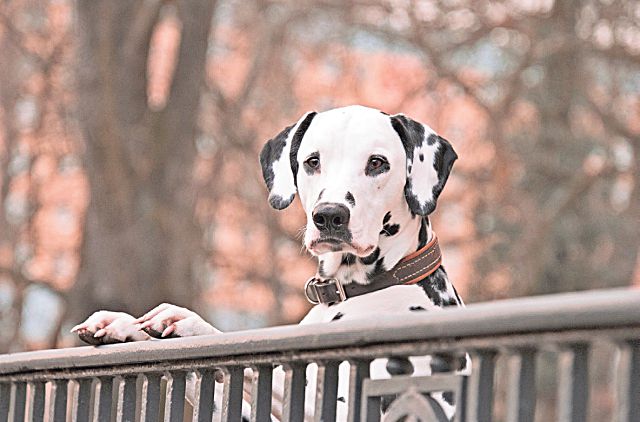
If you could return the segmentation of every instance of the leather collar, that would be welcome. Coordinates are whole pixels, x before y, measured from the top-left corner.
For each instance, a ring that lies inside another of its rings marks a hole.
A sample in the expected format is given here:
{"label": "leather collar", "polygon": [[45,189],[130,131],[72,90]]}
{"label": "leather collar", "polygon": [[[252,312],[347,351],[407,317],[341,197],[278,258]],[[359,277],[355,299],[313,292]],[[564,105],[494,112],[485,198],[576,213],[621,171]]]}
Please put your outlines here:
{"label": "leather collar", "polygon": [[309,302],[316,304],[331,304],[344,301],[350,298],[379,290],[396,285],[410,285],[419,282],[437,270],[441,264],[441,253],[437,237],[434,233],[431,241],[421,249],[405,257],[391,269],[372,278],[368,284],[361,284],[354,282],[344,285],[334,278],[323,279],[316,277],[310,278],[305,285],[305,294]]}

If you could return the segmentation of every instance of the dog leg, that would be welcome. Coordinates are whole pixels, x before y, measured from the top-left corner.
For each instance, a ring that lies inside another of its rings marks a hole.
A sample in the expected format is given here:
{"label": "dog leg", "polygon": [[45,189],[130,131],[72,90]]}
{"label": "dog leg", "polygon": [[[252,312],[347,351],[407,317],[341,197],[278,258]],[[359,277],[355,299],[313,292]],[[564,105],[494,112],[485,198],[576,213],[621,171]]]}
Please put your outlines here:
{"label": "dog leg", "polygon": [[77,333],[80,339],[85,342],[92,345],[96,345],[118,343],[132,341],[141,341],[148,340],[149,336],[145,333],[139,330],[134,317],[124,312],[115,312],[102,310],[94,313],[82,323],[72,328],[71,332]]}

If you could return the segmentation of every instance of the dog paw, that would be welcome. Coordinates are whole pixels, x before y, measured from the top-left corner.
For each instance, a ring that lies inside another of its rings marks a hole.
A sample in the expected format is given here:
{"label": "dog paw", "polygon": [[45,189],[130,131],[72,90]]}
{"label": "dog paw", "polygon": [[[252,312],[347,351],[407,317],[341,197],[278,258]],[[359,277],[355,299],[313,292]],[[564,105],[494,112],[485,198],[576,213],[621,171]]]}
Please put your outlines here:
{"label": "dog paw", "polygon": [[221,332],[209,324],[196,313],[188,309],[165,303],[156,307],[141,317],[135,320],[136,323],[140,324],[139,328],[143,330],[152,337],[159,338],[183,337],[214,334]]}
{"label": "dog paw", "polygon": [[140,341],[149,339],[148,335],[140,331],[138,326],[135,323],[135,318],[128,314],[122,312],[102,311],[98,311],[91,315],[88,319],[72,328],[71,332],[77,333],[80,339],[86,343],[93,345],[97,345],[118,343],[130,341]]}

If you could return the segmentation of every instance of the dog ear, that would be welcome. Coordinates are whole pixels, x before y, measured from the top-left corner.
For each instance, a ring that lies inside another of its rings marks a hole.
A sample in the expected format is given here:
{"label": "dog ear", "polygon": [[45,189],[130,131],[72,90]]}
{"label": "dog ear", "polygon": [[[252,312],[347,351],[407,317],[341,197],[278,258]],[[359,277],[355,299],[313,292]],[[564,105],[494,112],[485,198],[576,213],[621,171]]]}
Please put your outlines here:
{"label": "dog ear", "polygon": [[283,209],[290,205],[294,198],[297,191],[297,153],[303,137],[317,112],[308,112],[295,124],[287,127],[272,139],[267,142],[260,153],[260,161],[263,177],[269,191],[269,204],[276,209]]}
{"label": "dog ear", "polygon": [[435,210],[438,197],[442,191],[447,180],[454,162],[458,157],[449,142],[435,133],[431,128],[403,115],[391,116],[391,124],[400,137],[406,152],[407,160],[405,192],[405,196],[410,209],[413,213],[423,216],[430,214]]}

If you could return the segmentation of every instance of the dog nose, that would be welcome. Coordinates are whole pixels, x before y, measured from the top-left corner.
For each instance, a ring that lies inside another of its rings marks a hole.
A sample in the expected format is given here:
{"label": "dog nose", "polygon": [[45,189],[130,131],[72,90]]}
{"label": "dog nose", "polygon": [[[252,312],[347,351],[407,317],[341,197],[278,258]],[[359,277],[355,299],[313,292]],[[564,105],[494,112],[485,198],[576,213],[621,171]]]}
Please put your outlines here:
{"label": "dog nose", "polygon": [[350,211],[345,205],[334,203],[325,203],[317,206],[314,210],[312,214],[313,221],[318,230],[323,231],[333,231],[346,228],[349,222],[350,216]]}

